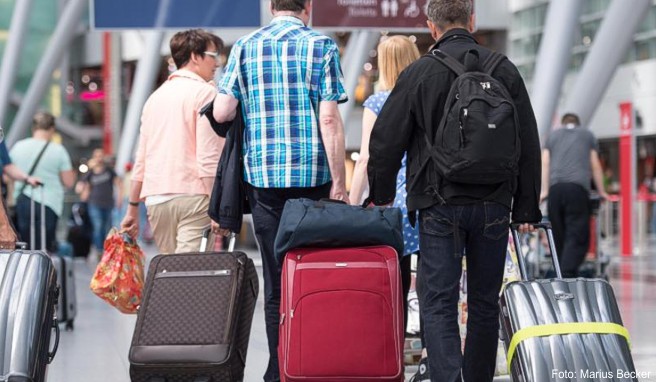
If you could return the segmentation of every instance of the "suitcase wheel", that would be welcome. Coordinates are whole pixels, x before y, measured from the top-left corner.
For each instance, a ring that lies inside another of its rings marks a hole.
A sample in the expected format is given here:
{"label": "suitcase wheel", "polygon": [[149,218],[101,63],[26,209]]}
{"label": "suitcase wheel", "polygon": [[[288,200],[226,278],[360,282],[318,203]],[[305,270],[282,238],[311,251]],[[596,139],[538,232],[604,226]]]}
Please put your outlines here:
{"label": "suitcase wheel", "polygon": [[73,331],[74,329],[74,321],[72,320],[68,320],[70,321],[66,321],[65,328],[66,331]]}

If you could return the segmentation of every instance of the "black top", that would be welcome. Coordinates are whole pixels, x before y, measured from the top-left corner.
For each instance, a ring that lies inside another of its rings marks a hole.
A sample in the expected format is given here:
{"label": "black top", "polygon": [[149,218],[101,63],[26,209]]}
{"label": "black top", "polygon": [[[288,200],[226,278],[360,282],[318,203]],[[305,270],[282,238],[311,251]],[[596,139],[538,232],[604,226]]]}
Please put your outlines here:
{"label": "black top", "polygon": [[[501,62],[493,74],[508,90],[515,103],[520,126],[521,155],[519,165],[519,174],[516,185],[505,183],[497,185],[471,185],[447,182],[441,179],[430,156],[424,135],[427,128],[432,129],[429,136],[433,137],[443,115],[445,104],[451,84],[455,79],[455,74],[445,66],[425,55],[412,64],[402,72],[394,88],[377,119],[372,132],[369,149],[370,153],[368,168],[371,200],[378,205],[390,203],[394,200],[396,175],[399,170],[404,152],[408,152],[407,179],[407,204],[410,211],[423,209],[444,201],[449,204],[467,204],[483,201],[494,201],[512,208],[512,218],[514,222],[540,222],[539,198],[541,177],[541,156],[538,130],[530,100],[524,83],[515,65],[506,59]],[[451,29],[430,50],[438,48],[462,62],[467,51],[474,48],[478,52],[482,63],[492,51],[479,45],[471,34],[463,29]]]}
{"label": "black top", "polygon": [[90,185],[90,192],[88,200],[89,203],[102,208],[113,208],[114,204],[114,198],[113,194],[114,188],[114,181],[117,175],[112,169],[106,167],[101,173],[95,173],[91,169],[82,180],[86,182]]}

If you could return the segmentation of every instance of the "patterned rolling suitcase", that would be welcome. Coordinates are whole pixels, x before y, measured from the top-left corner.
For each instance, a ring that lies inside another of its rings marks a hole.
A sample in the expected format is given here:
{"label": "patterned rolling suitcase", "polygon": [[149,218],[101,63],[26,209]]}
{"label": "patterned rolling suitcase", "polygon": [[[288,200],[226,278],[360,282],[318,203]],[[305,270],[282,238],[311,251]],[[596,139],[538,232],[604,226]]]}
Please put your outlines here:
{"label": "patterned rolling suitcase", "polygon": [[511,282],[503,291],[500,301],[502,338],[508,354],[507,358],[513,381],[519,382],[568,381],[606,382],[625,381],[638,381],[629,347],[628,332],[623,326],[617,303],[612,288],[607,281],[599,279],[562,279],[550,225],[545,223],[536,226],[546,230],[557,278],[527,281],[527,273],[516,224],[512,229],[522,281]]}
{"label": "patterned rolling suitcase", "polygon": [[[0,250],[0,356],[0,381],[43,382],[46,376],[46,367],[52,360],[56,352],[59,339],[59,329],[57,323],[55,308],[57,301],[57,287],[54,268],[46,253],[39,251],[18,250],[12,251]],[[55,330],[53,350],[49,350],[51,343],[51,332]]]}
{"label": "patterned rolling suitcase", "polygon": [[[252,320],[259,287],[257,274],[252,260],[243,253],[232,251],[235,239],[233,235],[228,252],[157,255],[150,263],[143,300],[138,312],[138,316],[129,356],[131,380],[135,382],[238,382],[243,380],[244,370]],[[209,231],[205,231],[201,252],[206,244]]]}
{"label": "patterned rolling suitcase", "polygon": [[402,361],[403,353],[403,306],[397,253],[393,248],[385,246],[320,249],[302,248],[289,251],[285,257],[282,270],[279,358],[281,381],[319,381],[324,382],[389,381],[400,382],[404,380]]}

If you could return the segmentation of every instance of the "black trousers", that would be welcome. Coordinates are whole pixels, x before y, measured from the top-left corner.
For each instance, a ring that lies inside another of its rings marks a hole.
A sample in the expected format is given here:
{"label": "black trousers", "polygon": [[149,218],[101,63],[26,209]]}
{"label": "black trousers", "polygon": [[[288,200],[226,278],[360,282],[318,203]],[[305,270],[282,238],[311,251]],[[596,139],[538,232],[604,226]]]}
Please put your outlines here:
{"label": "black trousers", "polygon": [[589,245],[590,233],[590,214],[589,193],[584,187],[573,183],[559,183],[550,187],[548,205],[548,216],[553,228],[554,239],[563,277],[577,277],[579,268],[585,259]]}
{"label": "black trousers", "polygon": [[277,261],[274,250],[274,244],[285,202],[289,199],[306,198],[316,200],[329,197],[332,182],[321,186],[309,188],[257,188],[247,184],[247,193],[251,209],[256,238],[260,249],[263,267],[265,323],[270,355],[268,366],[264,378],[264,382],[275,382],[280,381],[277,350],[279,341],[279,310],[281,289],[280,285],[282,264]]}

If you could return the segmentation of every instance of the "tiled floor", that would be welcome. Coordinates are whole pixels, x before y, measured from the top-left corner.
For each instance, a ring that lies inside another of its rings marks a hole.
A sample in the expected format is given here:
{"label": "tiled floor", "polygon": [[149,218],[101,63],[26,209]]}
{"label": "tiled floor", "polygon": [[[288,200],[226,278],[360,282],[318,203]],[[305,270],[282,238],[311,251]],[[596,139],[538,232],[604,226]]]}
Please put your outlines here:
{"label": "tiled floor", "polygon": [[[91,275],[90,267],[83,261],[76,261],[77,296],[79,312],[75,322],[75,329],[71,332],[62,332],[59,350],[55,359],[49,368],[49,382],[129,382],[127,356],[135,320],[134,316],[124,315],[105,303],[90,292],[88,286]],[[624,273],[615,272],[611,280],[616,293],[625,323],[631,334],[633,355],[638,370],[650,374],[650,378],[641,379],[641,381],[656,381],[656,300],[656,251],[653,255],[626,262],[619,262],[613,269],[624,270]],[[261,381],[268,360],[261,292],[255,314],[248,354],[245,382]],[[258,253],[249,251],[258,264]],[[147,247],[146,252],[152,255],[155,248]],[[497,381],[509,381],[509,377],[499,377]],[[408,368],[409,376],[413,369]]]}

